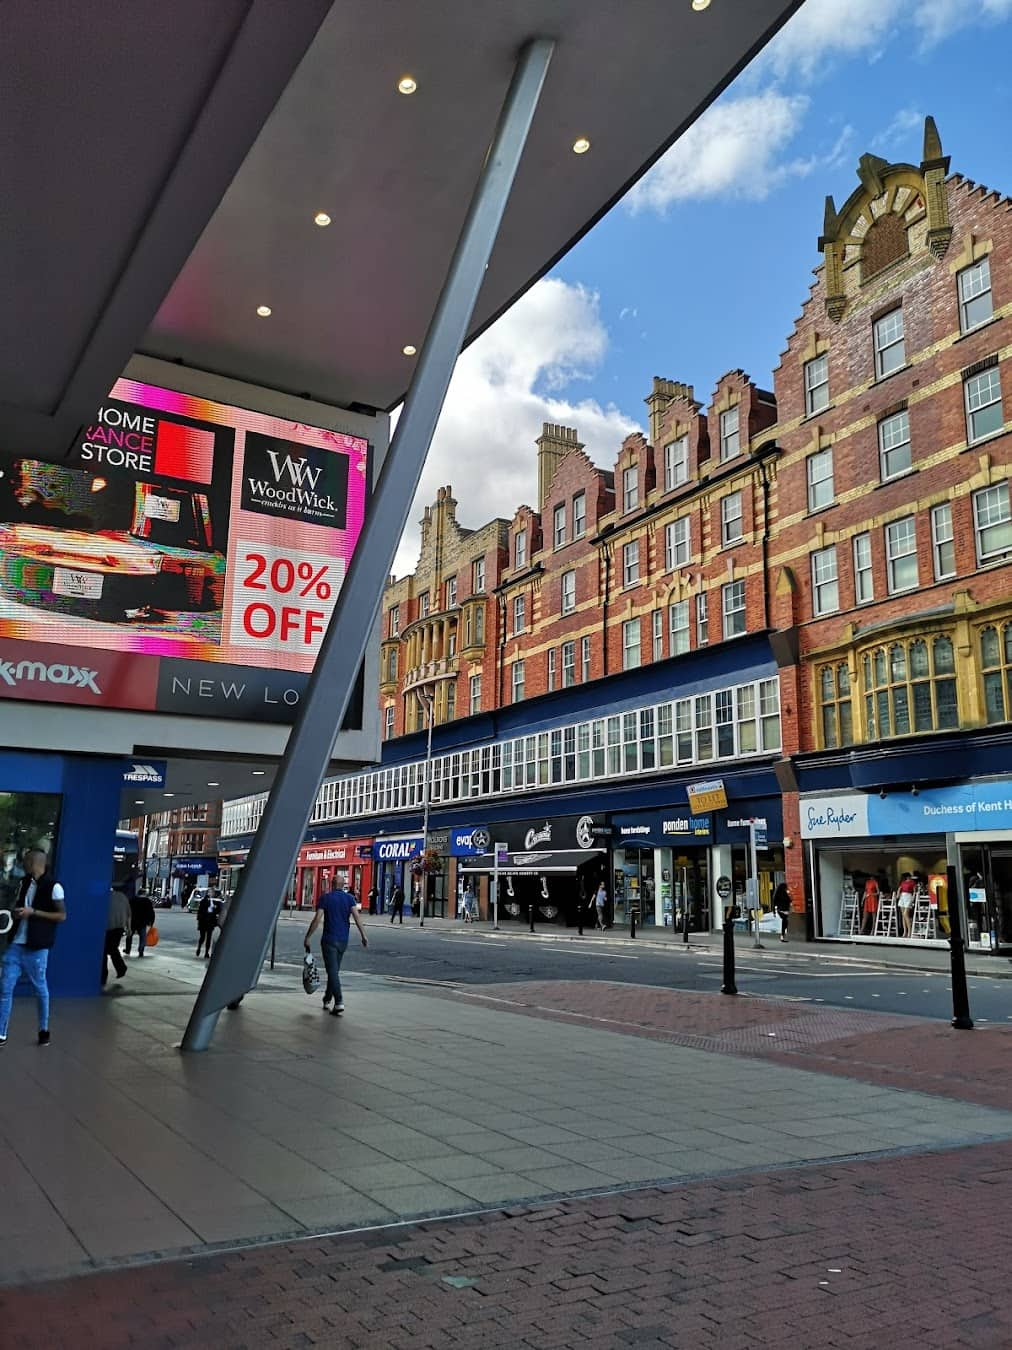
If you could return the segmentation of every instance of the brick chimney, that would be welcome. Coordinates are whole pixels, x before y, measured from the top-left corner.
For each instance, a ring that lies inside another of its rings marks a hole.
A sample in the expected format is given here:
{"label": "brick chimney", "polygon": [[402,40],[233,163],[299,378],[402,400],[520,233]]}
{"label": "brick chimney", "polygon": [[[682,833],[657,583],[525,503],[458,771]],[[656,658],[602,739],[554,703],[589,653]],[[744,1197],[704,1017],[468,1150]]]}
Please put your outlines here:
{"label": "brick chimney", "polygon": [[577,429],[544,422],[542,434],[536,441],[538,449],[538,511],[543,511],[551,483],[559,466],[564,458],[575,450],[581,450],[585,447],[578,439]]}

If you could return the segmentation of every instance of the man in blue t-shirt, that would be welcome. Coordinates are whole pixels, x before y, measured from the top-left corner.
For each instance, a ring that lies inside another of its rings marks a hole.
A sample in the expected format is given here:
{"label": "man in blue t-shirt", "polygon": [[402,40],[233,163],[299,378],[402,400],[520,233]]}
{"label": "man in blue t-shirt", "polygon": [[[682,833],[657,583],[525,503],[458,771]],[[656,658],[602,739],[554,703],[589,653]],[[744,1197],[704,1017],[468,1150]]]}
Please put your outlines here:
{"label": "man in blue t-shirt", "polygon": [[304,944],[306,952],[310,952],[310,939],[323,917],[322,952],[327,975],[327,984],[323,999],[323,1008],[337,1016],[343,1015],[344,1009],[339,975],[341,962],[350,938],[350,921],[354,920],[364,948],[369,944],[360,919],[361,908],[354,895],[342,889],[335,889],[320,895],[316,904],[316,912],[305,937]]}

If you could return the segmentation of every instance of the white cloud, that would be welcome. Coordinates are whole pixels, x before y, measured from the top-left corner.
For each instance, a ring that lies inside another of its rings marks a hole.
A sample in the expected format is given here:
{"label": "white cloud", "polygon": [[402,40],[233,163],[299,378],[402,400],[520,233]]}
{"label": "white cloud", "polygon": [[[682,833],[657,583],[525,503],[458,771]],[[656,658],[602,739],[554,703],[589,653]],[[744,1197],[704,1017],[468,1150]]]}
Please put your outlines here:
{"label": "white cloud", "polygon": [[706,111],[630,192],[625,200],[633,214],[646,208],[662,212],[674,202],[726,196],[760,199],[767,195],[771,187],[786,176],[807,174],[815,164],[810,159],[778,163],[782,151],[788,146],[802,125],[809,101],[805,95],[787,95],[773,89],[760,94],[719,101]]}
{"label": "white cloud", "polygon": [[536,439],[545,421],[576,427],[590,457],[606,467],[614,462],[622,438],[638,425],[614,407],[589,398],[574,402],[555,393],[575,379],[590,379],[601,365],[609,339],[600,315],[597,293],[552,277],[539,282],[459,358],[394,567],[397,576],[414,570],[418,558],[420,516],[441,485],[450,484],[458,501],[458,520],[467,528],[477,528],[496,516],[509,518],[523,501],[537,507]]}
{"label": "white cloud", "polygon": [[904,28],[913,28],[920,48],[929,50],[960,28],[997,23],[1012,16],[1012,0],[920,0],[916,5],[907,0],[807,0],[766,49],[754,68],[760,72],[770,72],[779,80],[792,75],[810,81],[829,61],[863,56],[872,61],[880,58],[889,44]]}
{"label": "white cloud", "polygon": [[892,120],[874,139],[872,143],[874,149],[892,151],[913,145],[917,147],[919,154],[924,123],[924,114],[913,108],[905,108],[897,111]]}

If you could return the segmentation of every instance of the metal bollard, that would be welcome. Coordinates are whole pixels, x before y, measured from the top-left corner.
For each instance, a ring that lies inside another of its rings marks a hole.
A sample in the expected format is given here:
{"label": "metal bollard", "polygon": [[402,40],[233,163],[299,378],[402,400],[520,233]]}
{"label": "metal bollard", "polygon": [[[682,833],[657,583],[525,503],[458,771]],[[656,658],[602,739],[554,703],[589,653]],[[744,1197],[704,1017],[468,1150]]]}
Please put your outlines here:
{"label": "metal bollard", "polygon": [[689,942],[689,908],[687,900],[683,900],[682,911],[682,936],[683,944],[687,945]]}
{"label": "metal bollard", "polygon": [[723,982],[721,986],[721,993],[728,995],[737,995],[738,991],[736,986],[735,977],[734,913],[736,908],[732,905],[725,909],[723,935]]}
{"label": "metal bollard", "polygon": [[630,906],[630,938],[635,939],[636,933],[637,907],[633,906]]}
{"label": "metal bollard", "polygon": [[973,1029],[974,1025],[970,1013],[960,901],[957,889],[957,874],[955,866],[948,866],[947,873],[948,917],[950,928],[950,958],[952,981],[953,1018],[950,1023],[954,1029]]}
{"label": "metal bollard", "polygon": [[535,909],[533,900],[530,901],[529,908],[529,930],[532,935],[535,931],[534,915]]}

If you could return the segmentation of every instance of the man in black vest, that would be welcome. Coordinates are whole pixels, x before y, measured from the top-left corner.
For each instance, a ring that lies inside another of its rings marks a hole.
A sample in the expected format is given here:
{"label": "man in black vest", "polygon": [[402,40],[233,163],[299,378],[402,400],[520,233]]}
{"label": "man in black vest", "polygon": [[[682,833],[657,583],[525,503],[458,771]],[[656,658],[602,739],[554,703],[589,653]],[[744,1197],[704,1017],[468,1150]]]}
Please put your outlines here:
{"label": "man in black vest", "polygon": [[38,1010],[38,1045],[49,1045],[49,994],[46,976],[49,951],[55,940],[57,926],[66,919],[63,889],[46,870],[47,856],[43,850],[29,849],[24,856],[25,874],[20,885],[17,905],[14,910],[13,936],[0,964],[0,1047],[6,1042],[14,992],[19,979],[23,977],[34,987]]}

